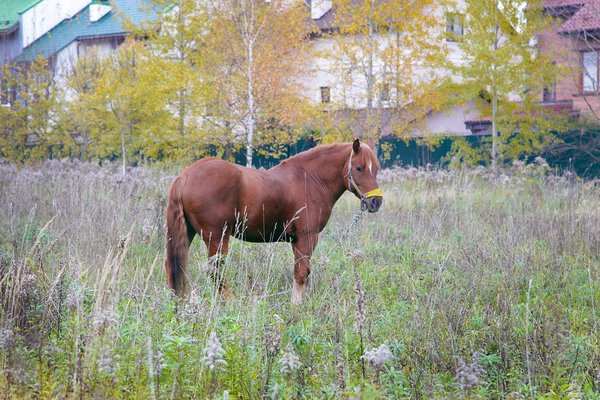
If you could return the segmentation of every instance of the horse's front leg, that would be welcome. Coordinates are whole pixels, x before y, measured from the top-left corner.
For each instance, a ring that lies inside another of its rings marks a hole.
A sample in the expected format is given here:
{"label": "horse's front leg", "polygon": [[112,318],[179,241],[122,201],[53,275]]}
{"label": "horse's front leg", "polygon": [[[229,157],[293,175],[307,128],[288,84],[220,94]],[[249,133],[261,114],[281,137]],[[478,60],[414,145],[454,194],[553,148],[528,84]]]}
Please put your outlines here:
{"label": "horse's front leg", "polygon": [[298,236],[292,243],[293,250],[295,259],[293,288],[291,298],[292,304],[297,305],[301,303],[303,299],[305,291],[305,285],[310,272],[310,259],[314,249],[317,245],[318,237],[317,235],[305,235],[303,236]]}

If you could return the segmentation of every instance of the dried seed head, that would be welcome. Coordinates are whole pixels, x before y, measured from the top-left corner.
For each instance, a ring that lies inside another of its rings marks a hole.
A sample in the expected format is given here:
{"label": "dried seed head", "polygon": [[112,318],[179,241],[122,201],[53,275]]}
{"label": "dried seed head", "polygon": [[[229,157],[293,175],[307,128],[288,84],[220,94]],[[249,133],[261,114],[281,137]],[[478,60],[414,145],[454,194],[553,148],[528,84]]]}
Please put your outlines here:
{"label": "dried seed head", "polygon": [[192,290],[189,295],[188,300],[185,304],[181,313],[182,319],[183,319],[193,324],[198,324],[205,314],[204,305],[201,298],[196,290]]}
{"label": "dried seed head", "polygon": [[268,358],[272,359],[276,356],[280,349],[281,341],[281,336],[277,330],[277,329],[270,325],[267,325],[265,329],[264,342]]}
{"label": "dried seed head", "polygon": [[76,287],[70,292],[65,300],[65,305],[70,309],[74,311],[75,310],[79,308],[83,301],[83,293],[81,289],[82,288]]}
{"label": "dried seed head", "polygon": [[293,346],[288,342],[286,349],[279,362],[280,366],[280,372],[287,375],[291,373],[300,367],[301,363],[299,357],[295,352]]}
{"label": "dried seed head", "polygon": [[37,291],[38,289],[38,281],[37,277],[33,274],[29,273],[27,273],[23,275],[21,279],[20,284],[21,285],[20,290],[24,293]]}
{"label": "dried seed head", "polygon": [[456,373],[456,377],[460,384],[461,389],[469,392],[474,389],[474,387],[480,384],[480,378],[485,372],[480,364],[480,358],[478,352],[474,352],[472,356],[473,361],[470,363],[465,363],[463,359],[459,357],[455,357],[457,364]]}
{"label": "dried seed head", "polygon": [[12,329],[7,328],[3,329],[0,329],[0,348],[3,352],[8,353],[14,349],[16,345],[16,338],[14,333]]}
{"label": "dried seed head", "polygon": [[365,310],[365,295],[364,291],[362,287],[362,283],[358,274],[355,274],[355,278],[356,308],[356,321],[357,333],[362,336],[364,336],[365,332],[366,313]]}
{"label": "dried seed head", "polygon": [[365,252],[361,249],[355,248],[350,251],[347,256],[348,256],[349,259],[355,262],[358,262],[365,258]]}
{"label": "dried seed head", "polygon": [[26,370],[22,362],[20,362],[12,367],[4,369],[2,372],[15,382],[20,385],[24,385],[28,383],[30,376]]}
{"label": "dried seed head", "polygon": [[99,355],[98,362],[98,370],[100,373],[104,373],[112,377],[118,369],[118,365],[117,361],[118,359],[118,355],[113,355],[111,349],[107,345],[103,346]]}

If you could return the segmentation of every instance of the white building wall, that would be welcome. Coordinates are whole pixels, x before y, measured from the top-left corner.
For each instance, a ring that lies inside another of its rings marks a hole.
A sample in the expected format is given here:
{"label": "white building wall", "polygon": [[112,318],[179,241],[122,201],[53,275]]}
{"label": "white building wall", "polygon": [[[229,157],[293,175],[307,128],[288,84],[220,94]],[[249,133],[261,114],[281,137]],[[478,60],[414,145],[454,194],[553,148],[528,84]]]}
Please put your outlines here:
{"label": "white building wall", "polygon": [[[115,52],[114,39],[97,39],[93,41],[74,41],[56,54],[55,65],[55,78],[59,87],[66,88],[68,76],[72,73],[79,60],[84,57],[98,57],[100,60]],[[70,100],[75,96],[67,91],[65,94],[66,100]]]}
{"label": "white building wall", "polygon": [[473,103],[456,106],[448,110],[433,113],[428,116],[426,122],[426,134],[439,135],[443,135],[448,134],[461,136],[471,134],[471,133],[465,126],[465,121],[476,117],[480,114],[473,107]]}
{"label": "white building wall", "polygon": [[33,6],[20,15],[20,24],[22,35],[22,47],[25,48],[57,25],[65,19],[71,18],[91,3],[91,0],[71,0],[67,1],[61,0],[44,0]]}

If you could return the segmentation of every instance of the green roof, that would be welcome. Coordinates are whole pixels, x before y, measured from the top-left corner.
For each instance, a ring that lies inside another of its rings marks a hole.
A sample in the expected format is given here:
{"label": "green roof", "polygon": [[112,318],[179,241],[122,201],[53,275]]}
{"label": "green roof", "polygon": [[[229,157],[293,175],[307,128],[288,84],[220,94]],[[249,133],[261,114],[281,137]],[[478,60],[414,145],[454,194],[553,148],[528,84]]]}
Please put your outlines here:
{"label": "green roof", "polygon": [[83,38],[122,35],[126,35],[128,31],[123,24],[121,13],[125,15],[129,21],[136,25],[140,25],[143,21],[154,20],[156,16],[150,7],[152,3],[148,0],[112,0],[112,11],[107,14],[97,21],[91,23],[89,14],[91,9],[89,5],[70,19],[66,19],[36,40],[30,45],[23,49],[22,53],[16,57],[15,62],[26,62],[34,60],[39,54],[47,58],[60,51],[74,41]]}
{"label": "green roof", "polygon": [[11,28],[19,22],[19,14],[25,11],[42,0],[0,0],[0,31],[12,29]]}

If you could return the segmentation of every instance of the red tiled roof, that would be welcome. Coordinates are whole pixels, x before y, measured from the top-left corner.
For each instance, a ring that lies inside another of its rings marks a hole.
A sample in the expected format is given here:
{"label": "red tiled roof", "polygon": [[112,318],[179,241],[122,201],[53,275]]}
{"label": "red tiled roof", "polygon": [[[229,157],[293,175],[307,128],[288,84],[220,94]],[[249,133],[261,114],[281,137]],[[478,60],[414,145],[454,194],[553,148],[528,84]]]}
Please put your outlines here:
{"label": "red tiled roof", "polygon": [[559,115],[566,115],[573,112],[573,100],[555,100],[553,101],[542,102],[538,104],[544,109],[552,112]]}
{"label": "red tiled roof", "polygon": [[598,30],[600,29],[600,0],[587,0],[583,6],[570,18],[565,22],[559,30],[559,33],[567,33],[587,31]]}
{"label": "red tiled roof", "polygon": [[[556,101],[550,101],[538,103],[539,106],[544,110],[552,113],[558,115],[574,115],[575,111],[577,111],[573,109],[573,100],[560,100]],[[491,124],[491,118],[487,117],[475,117],[469,119],[465,121],[465,125],[478,125]],[[523,114],[524,112],[520,110],[515,113],[517,114]]]}
{"label": "red tiled roof", "polygon": [[564,22],[558,31],[560,33],[566,34],[578,32],[591,31],[600,30],[600,0],[546,0],[544,8],[549,11],[553,16],[562,18]]}

